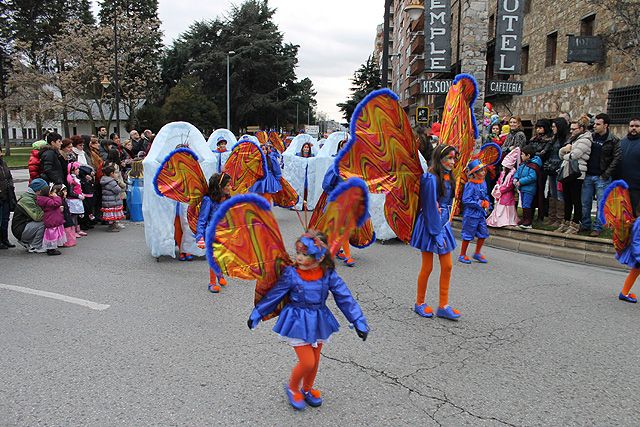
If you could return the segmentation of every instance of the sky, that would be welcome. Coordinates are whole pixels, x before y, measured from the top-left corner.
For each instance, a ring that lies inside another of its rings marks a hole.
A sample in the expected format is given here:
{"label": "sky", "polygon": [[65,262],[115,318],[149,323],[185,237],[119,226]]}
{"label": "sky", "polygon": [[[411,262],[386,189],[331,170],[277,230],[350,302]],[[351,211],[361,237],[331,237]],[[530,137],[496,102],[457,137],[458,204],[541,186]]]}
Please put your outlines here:
{"label": "sky", "polygon": [[[310,77],[317,92],[318,112],[325,112],[329,118],[340,122],[344,121],[336,104],[348,99],[352,75],[373,51],[377,25],[383,22],[384,0],[269,0],[269,6],[276,9],[274,20],[283,34],[286,41],[300,46],[298,57],[299,61],[296,73],[299,79]],[[159,17],[162,22],[163,40],[167,46],[195,21],[213,19],[224,14],[230,9],[231,4],[241,4],[241,0],[230,1],[226,0],[159,0]],[[97,0],[93,0],[94,12],[98,10]]]}

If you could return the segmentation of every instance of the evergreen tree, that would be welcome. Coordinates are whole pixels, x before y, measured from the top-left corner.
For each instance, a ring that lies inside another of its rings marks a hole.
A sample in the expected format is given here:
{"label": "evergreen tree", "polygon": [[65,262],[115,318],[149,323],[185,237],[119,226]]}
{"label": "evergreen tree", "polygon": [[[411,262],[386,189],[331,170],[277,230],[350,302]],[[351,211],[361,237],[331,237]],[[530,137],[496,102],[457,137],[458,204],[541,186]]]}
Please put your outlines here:
{"label": "evergreen tree", "polygon": [[101,25],[112,25],[114,13],[117,11],[120,17],[123,13],[129,16],[135,16],[142,21],[153,20],[158,20],[158,0],[102,0],[99,2],[100,6],[99,18]]}
{"label": "evergreen tree", "polygon": [[186,121],[190,123],[209,134],[217,127],[221,126],[220,117],[217,107],[202,91],[202,82],[196,77],[187,76],[171,89],[166,99],[162,108],[162,112],[166,121]]}
{"label": "evergreen tree", "polygon": [[343,113],[343,117],[349,122],[354,111],[359,102],[363,100],[370,92],[379,88],[381,84],[380,73],[380,67],[372,54],[363,65],[355,72],[352,80],[351,95],[346,102],[337,104],[339,108]]}

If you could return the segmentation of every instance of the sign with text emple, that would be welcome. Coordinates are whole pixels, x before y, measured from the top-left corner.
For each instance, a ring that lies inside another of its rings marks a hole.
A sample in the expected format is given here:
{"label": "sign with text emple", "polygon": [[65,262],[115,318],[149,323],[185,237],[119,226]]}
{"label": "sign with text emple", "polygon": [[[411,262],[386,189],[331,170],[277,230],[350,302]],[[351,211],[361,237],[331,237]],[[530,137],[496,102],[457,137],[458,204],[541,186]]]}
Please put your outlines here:
{"label": "sign with text emple", "polygon": [[451,65],[451,0],[426,0],[424,29],[425,39],[425,71],[432,72],[446,72],[450,71]]}
{"label": "sign with text emple", "polygon": [[519,81],[512,81],[490,80],[487,85],[488,93],[491,94],[501,94],[518,95],[522,94],[523,90],[523,82]]}
{"label": "sign with text emple", "polygon": [[576,36],[570,35],[568,38],[568,45],[567,62],[599,63],[604,63],[604,46],[602,38],[598,36]]}
{"label": "sign with text emple", "polygon": [[519,74],[521,66],[521,55],[523,24],[524,10],[524,0],[498,0],[498,6],[496,26],[496,40],[494,69],[496,74]]}

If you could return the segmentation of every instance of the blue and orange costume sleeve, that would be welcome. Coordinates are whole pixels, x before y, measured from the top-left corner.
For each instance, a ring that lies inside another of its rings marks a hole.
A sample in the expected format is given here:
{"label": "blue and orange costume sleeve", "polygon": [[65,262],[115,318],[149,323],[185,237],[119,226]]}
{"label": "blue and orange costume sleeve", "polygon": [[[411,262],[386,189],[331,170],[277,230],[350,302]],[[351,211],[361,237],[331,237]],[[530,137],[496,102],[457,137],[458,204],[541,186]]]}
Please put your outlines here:
{"label": "blue and orange costume sleeve", "polygon": [[204,238],[207,227],[213,215],[217,209],[218,204],[213,202],[208,196],[205,196],[202,201],[200,206],[200,210],[197,222],[195,238],[196,242]]}

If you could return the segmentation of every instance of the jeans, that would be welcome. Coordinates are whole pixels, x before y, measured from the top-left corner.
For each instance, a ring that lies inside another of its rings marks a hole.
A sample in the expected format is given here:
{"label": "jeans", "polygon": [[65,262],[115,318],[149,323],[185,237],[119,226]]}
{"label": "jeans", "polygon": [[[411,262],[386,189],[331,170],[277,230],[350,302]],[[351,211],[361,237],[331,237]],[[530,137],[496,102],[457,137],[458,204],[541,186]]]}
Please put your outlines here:
{"label": "jeans", "polygon": [[8,228],[10,213],[10,208],[8,200],[0,200],[0,240],[8,237]]}
{"label": "jeans", "polygon": [[558,186],[557,175],[548,175],[549,187],[549,198],[553,198],[560,201],[563,201],[563,197],[562,192],[558,190]]}
{"label": "jeans", "polygon": [[[610,178],[605,180],[596,175],[587,175],[583,183],[581,192],[582,210],[582,218],[581,229],[591,230],[591,217],[592,205],[594,194],[598,203],[602,199],[603,193],[606,188],[612,181]],[[593,226],[593,230],[601,232],[603,227],[599,220],[597,214]]]}

